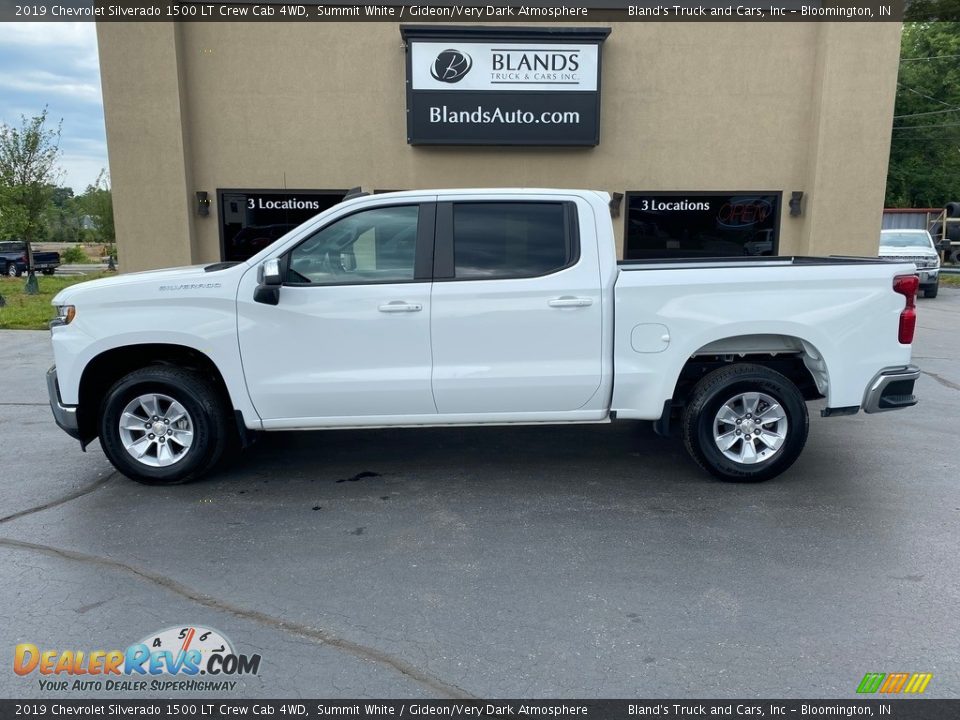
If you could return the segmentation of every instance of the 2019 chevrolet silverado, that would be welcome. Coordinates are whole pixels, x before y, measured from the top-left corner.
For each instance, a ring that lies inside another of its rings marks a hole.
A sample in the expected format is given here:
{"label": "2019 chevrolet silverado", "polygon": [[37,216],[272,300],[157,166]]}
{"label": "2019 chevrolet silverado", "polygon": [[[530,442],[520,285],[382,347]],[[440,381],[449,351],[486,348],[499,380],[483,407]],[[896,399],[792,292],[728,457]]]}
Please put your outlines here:
{"label": "2019 chevrolet silverado", "polygon": [[50,328],[56,364],[46,376],[55,422],[85,445],[97,437],[115,468],[140,483],[167,484],[195,479],[213,467],[228,446],[259,431],[415,426],[556,423],[606,423],[616,419],[650,420],[661,435],[677,428],[693,460],[724,481],[760,481],[779,475],[795,461],[808,438],[807,400],[825,398],[824,416],[893,410],[913,405],[918,369],[910,363],[918,279],[913,264],[862,258],[755,257],[618,262],[607,193],[575,190],[489,189],[402,192],[350,198],[288,233],[247,261],[130,274],[73,285],[53,298],[58,313]]}

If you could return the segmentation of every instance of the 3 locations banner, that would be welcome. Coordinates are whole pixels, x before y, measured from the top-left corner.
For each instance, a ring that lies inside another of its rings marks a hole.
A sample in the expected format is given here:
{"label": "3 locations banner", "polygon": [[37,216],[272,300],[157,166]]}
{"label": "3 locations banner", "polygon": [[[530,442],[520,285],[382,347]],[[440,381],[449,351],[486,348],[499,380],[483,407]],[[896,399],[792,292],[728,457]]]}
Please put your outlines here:
{"label": "3 locations banner", "polygon": [[407,45],[407,139],[410,144],[593,146],[600,142],[600,81],[602,44],[610,32],[609,28],[500,28],[421,26],[407,26],[400,28]]}

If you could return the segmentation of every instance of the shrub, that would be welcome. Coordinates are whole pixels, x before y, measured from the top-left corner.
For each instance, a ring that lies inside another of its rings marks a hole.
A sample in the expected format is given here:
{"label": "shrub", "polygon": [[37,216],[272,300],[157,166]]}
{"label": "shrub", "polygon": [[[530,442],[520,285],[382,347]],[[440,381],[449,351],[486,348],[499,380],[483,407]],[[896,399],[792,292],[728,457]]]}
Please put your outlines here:
{"label": "shrub", "polygon": [[80,247],[75,245],[68,248],[61,254],[61,262],[68,264],[75,264],[88,262],[87,256]]}

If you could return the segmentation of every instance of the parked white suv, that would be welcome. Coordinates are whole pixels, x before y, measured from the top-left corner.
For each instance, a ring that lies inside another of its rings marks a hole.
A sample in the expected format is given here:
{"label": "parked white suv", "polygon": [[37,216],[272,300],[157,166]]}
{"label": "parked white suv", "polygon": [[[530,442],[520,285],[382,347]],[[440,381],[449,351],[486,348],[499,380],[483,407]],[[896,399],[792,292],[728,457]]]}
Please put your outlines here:
{"label": "parked white suv", "polygon": [[923,291],[925,298],[934,298],[938,295],[940,258],[930,234],[927,230],[915,229],[890,229],[881,231],[879,254],[881,258],[914,263],[920,280],[920,287]]}

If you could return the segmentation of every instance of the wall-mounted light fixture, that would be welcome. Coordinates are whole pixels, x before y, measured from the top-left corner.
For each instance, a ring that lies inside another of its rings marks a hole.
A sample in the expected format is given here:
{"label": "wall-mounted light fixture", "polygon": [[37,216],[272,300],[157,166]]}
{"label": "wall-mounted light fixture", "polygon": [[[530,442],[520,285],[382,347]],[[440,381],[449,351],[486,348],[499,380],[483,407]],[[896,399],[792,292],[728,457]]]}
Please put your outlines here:
{"label": "wall-mounted light fixture", "polygon": [[789,203],[790,216],[796,217],[802,215],[802,200],[804,193],[801,191],[792,191]]}
{"label": "wall-mounted light fixture", "polygon": [[609,204],[611,218],[618,218],[620,215],[622,201],[624,197],[624,193],[613,192]]}
{"label": "wall-mounted light fixture", "polygon": [[210,211],[210,200],[206,191],[196,191],[197,207],[197,214],[200,216],[208,216]]}

